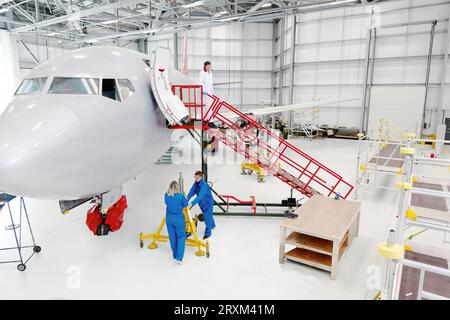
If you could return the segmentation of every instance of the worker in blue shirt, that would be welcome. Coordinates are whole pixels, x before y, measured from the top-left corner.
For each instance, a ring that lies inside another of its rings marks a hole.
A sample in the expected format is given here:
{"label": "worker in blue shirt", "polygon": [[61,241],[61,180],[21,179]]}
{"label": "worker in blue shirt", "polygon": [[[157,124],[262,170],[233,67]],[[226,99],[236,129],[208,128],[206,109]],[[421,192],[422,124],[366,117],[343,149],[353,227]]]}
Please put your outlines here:
{"label": "worker in blue shirt", "polygon": [[168,231],[171,249],[172,249],[173,257],[178,264],[181,264],[184,254],[186,237],[185,222],[185,218],[182,210],[189,205],[185,197],[179,190],[179,186],[176,181],[172,181],[169,186],[168,190],[165,194],[166,214],[166,226]]}
{"label": "worker in blue shirt", "polygon": [[214,229],[216,225],[213,216],[213,205],[214,203],[212,194],[211,189],[206,181],[203,179],[204,175],[200,170],[195,173],[195,182],[191,188],[187,198],[188,202],[195,195],[197,195],[195,199],[190,203],[190,208],[198,204],[203,213],[206,227],[205,232],[203,239],[210,238],[212,229]]}

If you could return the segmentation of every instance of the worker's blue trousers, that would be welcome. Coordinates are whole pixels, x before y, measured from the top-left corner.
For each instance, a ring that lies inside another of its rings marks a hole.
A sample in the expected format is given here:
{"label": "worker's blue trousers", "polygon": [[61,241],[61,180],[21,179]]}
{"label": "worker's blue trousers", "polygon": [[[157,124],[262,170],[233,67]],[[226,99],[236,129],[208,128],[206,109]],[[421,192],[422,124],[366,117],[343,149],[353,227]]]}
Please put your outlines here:
{"label": "worker's blue trousers", "polygon": [[208,237],[211,235],[211,230],[216,227],[215,222],[213,216],[213,208],[211,207],[210,209],[203,211],[203,213],[205,221],[205,227],[206,225],[205,232],[205,236]]}
{"label": "worker's blue trousers", "polygon": [[186,236],[185,225],[185,220],[184,215],[174,214],[166,214],[166,226],[168,231],[170,243],[174,259],[181,261],[184,256]]}

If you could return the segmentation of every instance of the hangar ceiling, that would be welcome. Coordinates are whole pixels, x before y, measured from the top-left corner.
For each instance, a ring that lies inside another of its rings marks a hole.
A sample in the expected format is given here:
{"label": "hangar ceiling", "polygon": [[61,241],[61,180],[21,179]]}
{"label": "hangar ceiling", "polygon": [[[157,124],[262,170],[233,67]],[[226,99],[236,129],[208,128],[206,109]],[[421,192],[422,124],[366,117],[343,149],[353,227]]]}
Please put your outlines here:
{"label": "hangar ceiling", "polygon": [[0,0],[0,23],[23,39],[38,37],[57,42],[63,46],[79,46],[100,41],[111,40],[119,38],[129,40],[146,38],[154,34],[159,34],[179,32],[185,30],[202,28],[234,22],[272,21],[288,14],[317,11],[347,6],[357,6],[389,0],[370,1],[366,0],[314,0],[296,1],[266,0],[259,1],[245,0],[238,1],[220,0],[167,0],[153,1],[131,0],[14,0]]}

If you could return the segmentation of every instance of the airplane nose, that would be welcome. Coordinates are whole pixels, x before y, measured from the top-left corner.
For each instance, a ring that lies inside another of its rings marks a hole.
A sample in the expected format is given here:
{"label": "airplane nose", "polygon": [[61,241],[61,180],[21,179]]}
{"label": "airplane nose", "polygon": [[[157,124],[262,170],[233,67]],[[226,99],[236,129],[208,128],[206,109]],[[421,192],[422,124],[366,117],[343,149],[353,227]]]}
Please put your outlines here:
{"label": "airplane nose", "polygon": [[13,100],[0,117],[0,190],[12,194],[27,196],[33,196],[41,189],[46,187],[42,185],[50,177],[54,177],[60,174],[58,170],[58,165],[66,156],[71,156],[71,152],[64,152],[64,148],[68,149],[72,145],[76,144],[80,137],[80,126],[76,115],[64,106],[41,101],[36,98],[20,98]]}

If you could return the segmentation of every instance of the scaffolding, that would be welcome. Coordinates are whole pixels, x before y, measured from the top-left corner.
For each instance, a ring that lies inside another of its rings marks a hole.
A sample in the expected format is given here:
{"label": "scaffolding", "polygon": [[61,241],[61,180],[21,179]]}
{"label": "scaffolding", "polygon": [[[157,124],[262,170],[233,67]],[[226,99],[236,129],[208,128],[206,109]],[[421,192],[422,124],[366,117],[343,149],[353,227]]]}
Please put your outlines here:
{"label": "scaffolding", "polygon": [[324,130],[319,128],[319,118],[320,108],[309,108],[308,109],[296,110],[292,112],[292,126],[288,129],[290,133],[294,135],[297,134],[303,134],[307,137],[311,139],[319,137],[319,132]]}
{"label": "scaffolding", "polygon": [[[388,260],[386,274],[385,293],[388,299],[450,299],[450,272],[448,262],[449,256],[438,256],[439,248],[432,248],[421,252],[420,247],[409,243],[411,239],[427,231],[442,232],[444,236],[443,244],[449,244],[445,237],[450,231],[450,216],[449,205],[450,193],[448,188],[450,181],[421,178],[415,178],[413,174],[413,168],[418,165],[446,166],[450,168],[450,159],[432,159],[420,157],[414,147],[422,139],[414,139],[415,135],[411,134],[406,137],[405,145],[400,149],[400,153],[405,156],[402,178],[396,185],[400,193],[396,226],[390,230],[387,241],[379,244],[378,249],[379,254]],[[422,229],[405,238],[405,231],[413,226]],[[446,186],[441,190],[435,190],[438,185]],[[435,203],[440,199],[441,205]]]}
{"label": "scaffolding", "polygon": [[[385,121],[381,121],[379,130],[375,135],[367,136],[363,134],[359,134],[356,175],[354,198],[357,199],[361,192],[360,191],[366,192],[374,188],[378,189],[399,190],[393,185],[380,184],[380,180],[387,176],[400,176],[404,175],[405,169],[405,155],[401,153],[401,149],[406,147],[406,141],[404,137],[416,134],[415,133],[402,135],[398,141],[392,141],[392,127],[388,126]],[[419,147],[420,145],[431,144],[434,150],[437,150],[436,146],[450,143],[450,141],[431,139],[415,139],[408,139],[415,147]],[[441,154],[434,154],[434,158],[444,157],[445,149],[442,148]],[[421,162],[425,161],[426,157],[422,155]],[[398,131],[394,135],[398,137]]]}
{"label": "scaffolding", "polygon": [[[16,268],[20,271],[25,271],[26,265],[35,253],[39,253],[41,251],[41,247],[36,245],[25,202],[22,196],[19,199],[19,220],[17,225],[15,222],[13,212],[9,203],[17,197],[15,196],[4,193],[0,193],[0,210],[6,208],[9,214],[11,225],[5,228],[7,230],[12,230],[14,235],[15,245],[14,247],[10,247],[0,248],[0,251],[4,252],[13,251],[17,251],[17,258],[12,260],[6,260],[0,261],[0,264],[13,263],[19,263]],[[24,229],[23,222],[27,224],[32,244],[30,245],[24,245],[23,240],[24,232],[21,231]],[[27,256],[24,251],[26,249],[32,249],[32,252]]]}

